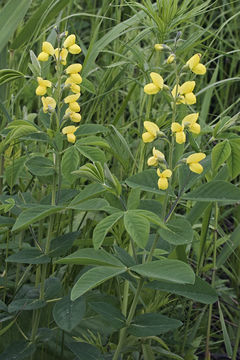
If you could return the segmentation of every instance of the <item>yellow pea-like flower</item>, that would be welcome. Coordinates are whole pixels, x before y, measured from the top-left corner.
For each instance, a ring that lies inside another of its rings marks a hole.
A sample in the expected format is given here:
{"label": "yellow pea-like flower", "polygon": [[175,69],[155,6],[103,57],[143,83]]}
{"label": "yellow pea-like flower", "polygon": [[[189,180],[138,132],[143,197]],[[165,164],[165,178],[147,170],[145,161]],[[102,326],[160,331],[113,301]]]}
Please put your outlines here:
{"label": "yellow pea-like flower", "polygon": [[53,55],[54,53],[54,49],[51,43],[46,41],[42,43],[42,51],[48,54],[49,55]]}
{"label": "yellow pea-like flower", "polygon": [[72,121],[77,123],[81,121],[81,115],[79,113],[75,112],[71,112],[70,115],[69,115]]}
{"label": "yellow pea-like flower", "polygon": [[183,125],[188,127],[191,132],[195,134],[199,134],[201,130],[201,129],[200,125],[196,123],[198,119],[199,115],[199,113],[193,113],[188,115],[183,118],[182,123]]}
{"label": "yellow pea-like flower", "polygon": [[198,163],[202,160],[207,156],[203,153],[196,153],[189,156],[188,157],[186,161],[189,166],[190,170],[195,173],[200,174],[202,173],[203,169],[202,165]]}
{"label": "yellow pea-like flower", "polygon": [[77,37],[73,34],[72,34],[68,36],[65,40],[63,44],[64,47],[67,48],[75,44],[76,38]]}
{"label": "yellow pea-like flower", "polygon": [[192,72],[198,75],[204,75],[206,73],[206,69],[205,65],[204,65],[200,63],[201,55],[202,54],[196,54],[190,58],[187,62],[186,65],[188,65],[188,66]]}
{"label": "yellow pea-like flower", "polygon": [[152,83],[150,83],[144,86],[144,92],[149,95],[157,94],[157,93],[163,89],[164,83],[162,76],[157,73],[151,71],[150,76],[152,80]]}
{"label": "yellow pea-like flower", "polygon": [[56,48],[54,51],[54,54],[57,60],[60,59],[60,61],[62,65],[66,65],[67,62],[66,61],[68,53],[67,49],[63,48],[63,49]]}
{"label": "yellow pea-like flower", "polygon": [[82,51],[80,47],[81,46],[79,46],[76,44],[73,45],[68,48],[68,49],[71,54],[78,54]]}
{"label": "yellow pea-like flower", "polygon": [[72,126],[67,126],[62,129],[62,133],[65,135],[67,135],[67,140],[71,143],[75,143],[76,139],[76,136],[74,134],[78,127]]}
{"label": "yellow pea-like flower", "polygon": [[69,105],[70,110],[73,112],[79,112],[80,111],[80,107],[78,103],[76,102],[70,102]]}
{"label": "yellow pea-like flower", "polygon": [[142,134],[142,138],[145,144],[146,143],[151,142],[156,139],[157,136],[159,132],[160,131],[158,126],[152,122],[148,121],[145,121],[144,124],[144,128],[148,131]]}
{"label": "yellow pea-like flower", "polygon": [[174,54],[170,54],[168,58],[167,59],[167,63],[170,64],[175,60],[175,55]]}
{"label": "yellow pea-like flower", "polygon": [[40,77],[37,77],[37,80],[39,85],[36,89],[36,95],[40,96],[45,95],[47,91],[47,87],[51,87],[52,85],[52,84],[49,80],[45,80]]}
{"label": "yellow pea-like flower", "polygon": [[80,93],[76,94],[67,96],[64,100],[65,103],[72,103],[77,101],[80,96]]}
{"label": "yellow pea-like flower", "polygon": [[185,143],[186,141],[186,136],[184,132],[184,125],[180,125],[179,123],[175,122],[173,122],[171,126],[171,129],[174,134],[175,132],[176,138],[176,142],[179,144]]}
{"label": "yellow pea-like flower", "polygon": [[164,49],[164,48],[163,44],[155,44],[154,47],[156,51],[160,51]]}
{"label": "yellow pea-like flower", "polygon": [[37,58],[39,61],[43,61],[43,62],[48,60],[49,58],[49,54],[45,52],[40,52],[40,53]]}
{"label": "yellow pea-like flower", "polygon": [[148,166],[157,166],[159,162],[164,160],[165,158],[164,154],[161,151],[157,150],[154,146],[152,153],[153,151],[153,156],[150,157],[147,162]]}
{"label": "yellow pea-like flower", "polygon": [[195,87],[195,81],[188,81],[179,86],[178,84],[178,87],[175,85],[172,91],[172,95],[175,100],[175,98],[177,94],[177,99],[176,104],[180,104],[181,103],[191,105],[196,103],[196,97],[193,92],[193,91]]}
{"label": "yellow pea-like flower", "polygon": [[80,93],[80,86],[74,83],[72,83],[70,87],[71,91],[75,93]]}
{"label": "yellow pea-like flower", "polygon": [[53,112],[56,107],[56,101],[51,97],[43,97],[41,98],[43,105],[43,112],[45,113],[49,112]]}
{"label": "yellow pea-like flower", "polygon": [[166,190],[168,187],[168,177],[169,179],[172,175],[172,171],[169,169],[167,169],[162,172],[161,173],[160,169],[157,169],[157,174],[159,177],[158,184],[158,188],[161,190]]}
{"label": "yellow pea-like flower", "polygon": [[81,84],[82,82],[82,77],[77,73],[73,73],[75,74],[70,74],[70,75],[65,82],[66,86],[68,84],[76,83],[74,84]]}
{"label": "yellow pea-like flower", "polygon": [[73,64],[67,67],[66,69],[66,73],[69,74],[75,74],[81,71],[82,69],[82,65],[79,63],[75,63],[77,64]]}

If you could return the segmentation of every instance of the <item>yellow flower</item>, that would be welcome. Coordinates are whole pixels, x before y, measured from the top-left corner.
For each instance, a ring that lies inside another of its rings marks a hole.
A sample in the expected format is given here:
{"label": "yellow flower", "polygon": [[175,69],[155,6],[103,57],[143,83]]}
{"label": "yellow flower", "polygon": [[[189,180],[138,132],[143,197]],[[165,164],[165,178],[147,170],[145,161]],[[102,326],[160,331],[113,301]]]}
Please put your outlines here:
{"label": "yellow flower", "polygon": [[65,40],[63,46],[66,48],[68,48],[68,51],[72,54],[79,54],[81,52],[81,48],[76,44],[75,45],[76,37],[74,34],[72,34],[68,36]]}
{"label": "yellow flower", "polygon": [[68,53],[67,49],[63,48],[63,49],[56,48],[54,51],[54,54],[57,60],[60,59],[60,61],[62,65],[66,65],[67,62],[66,61]]}
{"label": "yellow flower", "polygon": [[171,129],[173,133],[176,133],[176,142],[179,144],[185,143],[186,141],[186,136],[184,132],[184,125],[180,125],[179,123],[175,122],[173,122],[171,126]]}
{"label": "yellow flower", "polygon": [[43,52],[42,52],[38,55],[37,59],[40,61],[44,61],[43,62],[48,60],[49,59],[49,55],[47,53]]}
{"label": "yellow flower", "polygon": [[155,124],[154,123],[149,121],[145,121],[144,123],[144,127],[148,131],[142,134],[142,138],[145,144],[146,143],[151,142],[156,139],[158,132],[159,134],[159,127]]}
{"label": "yellow flower", "polygon": [[195,134],[199,134],[201,129],[200,125],[196,123],[198,119],[199,115],[199,113],[193,113],[184,117],[184,120],[183,118],[182,123],[183,125],[188,127],[191,132]]}
{"label": "yellow flower", "polygon": [[76,136],[74,134],[78,127],[72,126],[67,126],[62,129],[62,133],[65,135],[67,135],[67,140],[72,143],[75,143],[76,140]]}
{"label": "yellow flower", "polygon": [[152,72],[151,71],[150,76],[153,82],[148,84],[144,86],[144,92],[147,94],[151,95],[156,94],[163,89],[164,82],[162,77],[158,73]]}
{"label": "yellow flower", "polygon": [[53,55],[54,53],[54,49],[51,43],[50,42],[46,42],[46,41],[42,43],[42,52],[44,52],[48,54],[49,55]]}
{"label": "yellow flower", "polygon": [[79,63],[75,63],[77,64],[73,64],[67,67],[66,69],[66,73],[69,74],[75,74],[81,71],[82,69],[82,65]]}
{"label": "yellow flower", "polygon": [[51,97],[43,97],[41,98],[43,105],[43,111],[44,113],[51,112],[56,108],[56,101]]}
{"label": "yellow flower", "polygon": [[79,113],[75,112],[71,112],[70,115],[69,115],[72,121],[77,123],[81,121],[81,115]]}
{"label": "yellow flower", "polygon": [[158,184],[158,188],[161,190],[166,190],[168,187],[168,179],[166,178],[170,178],[172,175],[172,171],[169,169],[164,170],[161,174],[161,172],[158,168],[157,170],[157,174],[159,177]]}
{"label": "yellow flower", "polygon": [[154,46],[155,50],[160,51],[164,49],[164,48],[163,44],[155,44]]}
{"label": "yellow flower", "polygon": [[73,112],[79,112],[80,111],[80,107],[78,103],[76,102],[70,102],[69,105],[70,110]]}
{"label": "yellow flower", "polygon": [[191,71],[196,74],[200,75],[204,75],[206,72],[206,67],[202,64],[200,62],[201,54],[196,54],[190,58],[187,62],[186,65],[188,65]]}
{"label": "yellow flower", "polygon": [[77,101],[80,96],[80,93],[78,93],[76,94],[67,96],[64,100],[65,103],[72,103]]}
{"label": "yellow flower", "polygon": [[170,55],[167,59],[167,63],[170,64],[175,60],[175,55],[174,54],[170,54]]}
{"label": "yellow flower", "polygon": [[36,95],[40,96],[45,95],[47,91],[47,87],[51,87],[52,85],[52,83],[51,82],[47,80],[43,80],[41,77],[37,77],[37,80],[39,85],[36,89]]}
{"label": "yellow flower", "polygon": [[148,166],[157,166],[158,164],[158,162],[163,161],[165,158],[164,154],[158,150],[157,151],[155,147],[153,149],[153,156],[149,158],[147,162]]}
{"label": "yellow flower", "polygon": [[70,75],[65,82],[66,86],[68,84],[76,83],[74,84],[81,84],[82,82],[82,77],[77,73],[73,73],[75,74],[70,74]]}
{"label": "yellow flower", "polygon": [[202,173],[203,169],[202,165],[198,163],[202,160],[207,156],[203,153],[196,153],[189,156],[188,157],[186,161],[189,166],[190,170],[195,173],[200,174]]}
{"label": "yellow flower", "polygon": [[74,83],[72,83],[70,87],[71,91],[75,93],[80,93],[80,86]]}
{"label": "yellow flower", "polygon": [[176,95],[176,90],[177,92],[177,99],[176,104],[180,104],[181,103],[191,105],[196,103],[196,97],[193,93],[193,92],[195,85],[195,81],[187,81],[180,86],[179,84],[177,90],[176,84],[174,87],[172,91],[172,95],[175,99]]}

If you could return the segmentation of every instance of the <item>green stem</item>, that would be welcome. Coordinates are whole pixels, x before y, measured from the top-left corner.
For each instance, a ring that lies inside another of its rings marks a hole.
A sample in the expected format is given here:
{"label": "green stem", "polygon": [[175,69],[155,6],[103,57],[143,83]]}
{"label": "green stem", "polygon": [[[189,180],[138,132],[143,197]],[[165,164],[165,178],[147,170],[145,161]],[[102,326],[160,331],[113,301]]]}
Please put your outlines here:
{"label": "green stem", "polygon": [[239,350],[240,338],[240,321],[238,318],[238,327],[236,337],[233,353],[232,360],[237,360],[238,350]]}
{"label": "green stem", "polygon": [[210,204],[205,211],[203,217],[201,232],[200,239],[200,249],[199,260],[197,266],[196,274],[198,275],[203,265],[204,255],[204,251],[206,243],[209,224],[211,216],[212,208],[212,204]]}

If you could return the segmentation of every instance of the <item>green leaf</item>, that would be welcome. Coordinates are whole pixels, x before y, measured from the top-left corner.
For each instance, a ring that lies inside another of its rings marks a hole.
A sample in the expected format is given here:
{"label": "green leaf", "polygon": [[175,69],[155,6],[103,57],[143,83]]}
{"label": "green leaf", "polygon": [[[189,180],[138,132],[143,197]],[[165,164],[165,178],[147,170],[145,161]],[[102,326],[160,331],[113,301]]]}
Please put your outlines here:
{"label": "green leaf", "polygon": [[[29,341],[16,341],[16,340],[8,346],[1,354],[0,356],[0,360],[23,360],[30,359],[33,355],[36,349],[36,345],[32,343],[30,345]],[[15,322],[16,319],[12,320]]]}
{"label": "green leaf", "polygon": [[179,245],[191,243],[193,239],[193,232],[191,224],[185,219],[183,218],[174,218],[167,223],[167,228],[162,228],[158,230],[158,232],[164,240],[174,245]]}
{"label": "green leaf", "polygon": [[89,344],[84,342],[79,342],[69,343],[67,342],[66,344],[67,346],[77,358],[75,359],[82,360],[104,360],[104,358],[103,356],[97,348],[92,345]]}
{"label": "green leaf", "polygon": [[69,332],[71,332],[81,321],[85,314],[86,308],[86,306],[85,299],[81,297],[75,301],[71,301],[69,296],[65,296],[59,301],[54,305],[53,312],[53,316],[54,320],[59,327],[63,330]]}
{"label": "green leaf", "polygon": [[43,300],[27,298],[23,298],[25,299],[20,299],[14,300],[9,304],[8,308],[8,312],[11,313],[19,311],[29,311],[38,309],[42,308],[46,306],[46,302]]}
{"label": "green leaf", "polygon": [[183,360],[185,359],[180,356],[165,349],[159,346],[155,346],[157,347],[154,347],[154,352],[156,352],[162,355],[170,358],[170,360]]}
{"label": "green leaf", "polygon": [[19,24],[23,19],[31,3],[31,0],[8,0],[5,5],[0,11],[0,22],[1,26],[0,41],[0,53],[5,46],[11,38],[13,35]]}
{"label": "green leaf", "polygon": [[231,147],[228,140],[227,139],[222,142],[217,144],[213,149],[211,154],[212,160],[212,170],[215,172],[217,172],[218,168],[227,160],[231,153]]}
{"label": "green leaf", "polygon": [[218,302],[219,313],[220,317],[220,321],[223,333],[223,337],[226,350],[227,354],[229,358],[230,359],[231,359],[233,354],[230,338],[228,334],[226,326],[224,317],[221,309],[220,302]]}
{"label": "green leaf", "polygon": [[5,175],[6,181],[10,187],[13,187],[17,182],[20,175],[24,170],[24,165],[26,161],[27,157],[28,156],[23,156],[19,158],[13,160],[11,164],[5,168]]}
{"label": "green leaf", "polygon": [[240,245],[240,225],[238,225],[231,235],[229,240],[227,240],[227,241],[221,250],[217,258],[217,266],[218,268],[222,266],[227,260],[230,256]]}
{"label": "green leaf", "polygon": [[35,157],[31,157],[25,164],[28,169],[33,175],[40,176],[49,176],[53,175],[55,171],[53,162],[49,159],[41,156],[33,156]]}
{"label": "green leaf", "polygon": [[12,231],[22,230],[23,229],[37,221],[42,219],[63,209],[64,208],[59,206],[43,205],[37,205],[29,208],[21,212],[21,213],[18,217],[12,229]]}
{"label": "green leaf", "polygon": [[22,250],[17,253],[10,256],[6,259],[6,262],[20,263],[31,264],[45,264],[50,262],[51,260],[48,256],[44,254],[39,250],[35,248],[31,248],[33,249],[26,249]]}
{"label": "green leaf", "polygon": [[216,292],[207,282],[196,276],[195,283],[193,284],[174,284],[168,283],[164,281],[154,281],[147,284],[146,283],[146,287],[154,289],[163,291],[168,293],[172,293],[178,295],[191,299],[197,302],[200,302],[206,304],[211,304],[217,301],[218,297]]}
{"label": "green leaf", "polygon": [[114,256],[102,249],[100,250],[96,250],[92,248],[83,248],[85,249],[80,249],[75,252],[72,254],[64,258],[57,261],[56,262],[56,263],[67,264],[88,265],[95,265],[123,267],[124,265]]}
{"label": "green leaf", "polygon": [[14,223],[15,222],[14,219],[9,217],[3,216],[0,215],[0,228],[3,227],[11,227]]}
{"label": "green leaf", "polygon": [[146,170],[130,177],[125,180],[126,184],[132,188],[140,188],[141,190],[153,193],[158,194],[164,195],[164,192],[158,189],[158,177],[156,171],[152,169],[148,170]]}
{"label": "green leaf", "polygon": [[79,139],[76,143],[77,147],[79,145],[93,145],[105,148],[105,149],[109,149],[110,147],[106,140],[99,136],[96,136],[92,135],[94,136],[83,137]]}
{"label": "green leaf", "polygon": [[182,325],[182,322],[176,319],[172,319],[166,316],[156,313],[146,313],[148,314],[143,314],[136,317],[133,321],[133,322],[128,329],[128,333],[137,337],[144,337],[157,335],[165,333],[169,331],[172,331],[176,329]]}
{"label": "green leaf", "polygon": [[240,156],[240,139],[238,138],[234,138],[229,141],[231,149],[231,153],[227,160],[227,163],[231,179],[235,179],[240,173],[240,160],[239,162]]}
{"label": "green leaf", "polygon": [[88,163],[82,166],[79,170],[75,171],[73,171],[73,174],[76,174],[77,176],[84,177],[88,179],[99,183],[104,184],[104,171],[102,166],[101,163],[97,162],[94,164]]}
{"label": "green leaf", "polygon": [[119,329],[124,326],[125,318],[121,312],[119,308],[116,307],[109,303],[107,303],[102,300],[102,302],[98,301],[99,302],[95,301],[89,303],[89,305],[94,311],[110,321],[114,326],[115,328]]}
{"label": "green leaf", "polygon": [[107,128],[102,125],[94,124],[84,124],[79,126],[75,133],[76,136],[80,136],[91,135],[99,133],[103,133],[107,131]]}
{"label": "green leaf", "polygon": [[84,273],[74,286],[71,292],[71,299],[74,301],[88,291],[92,289],[106,281],[112,278],[125,272],[127,268],[123,267],[121,268],[117,267],[103,266],[99,266],[95,268],[93,268]]}
{"label": "green leaf", "polygon": [[77,177],[72,174],[73,171],[78,169],[80,158],[79,160],[79,155],[78,151],[75,146],[70,146],[64,153],[61,163],[62,173],[65,179],[71,184],[75,181]]}
{"label": "green leaf", "polygon": [[95,211],[104,210],[109,207],[109,203],[104,199],[100,198],[93,198],[95,199],[90,199],[79,203],[77,204],[71,204],[66,208],[82,211]]}
{"label": "green leaf", "polygon": [[0,85],[2,85],[8,82],[13,81],[17,79],[25,77],[24,76],[24,74],[18,71],[10,69],[4,69],[0,70]]}
{"label": "green leaf", "polygon": [[123,216],[123,212],[117,212],[107,217],[100,221],[94,229],[93,234],[93,244],[95,249],[98,249],[102,244],[107,234],[116,222]]}
{"label": "green leaf", "polygon": [[218,180],[214,180],[210,182],[200,186],[195,190],[184,195],[183,198],[195,201],[204,202],[218,201],[222,202],[233,203],[240,201],[240,189],[238,188],[234,185],[230,183],[224,181]]}
{"label": "green leaf", "polygon": [[81,145],[80,143],[76,143],[76,146],[79,151],[81,154],[89,159],[94,162],[98,161],[102,163],[106,162],[106,158],[104,152],[96,147],[91,146]]}
{"label": "green leaf", "polygon": [[91,82],[85,77],[83,77],[83,80],[81,84],[81,88],[82,88],[93,94],[96,94],[96,90],[94,84]]}
{"label": "green leaf", "polygon": [[77,231],[75,232],[73,232],[65,234],[51,240],[50,252],[47,254],[51,257],[54,257],[61,256],[65,255],[72,246],[75,240],[79,237],[80,233]]}
{"label": "green leaf", "polygon": [[124,225],[128,233],[133,240],[139,247],[144,249],[148,241],[150,226],[149,221],[137,213],[136,210],[128,210],[124,215]]}
{"label": "green leaf", "polygon": [[166,281],[181,284],[194,284],[195,276],[193,271],[190,266],[183,262],[178,260],[167,259],[163,258],[163,259],[142,264],[130,267],[130,270],[135,272],[140,275],[147,278]]}
{"label": "green leaf", "polygon": [[93,183],[93,184],[86,185],[83,190],[81,190],[79,194],[71,201],[70,206],[73,205],[74,205],[89,199],[94,198],[99,195],[104,194],[102,193],[106,192],[106,188],[101,184],[97,183]]}
{"label": "green leaf", "polygon": [[148,221],[153,223],[154,224],[159,226],[159,227],[167,229],[167,227],[163,220],[153,212],[148,210],[141,209],[137,209],[133,211],[135,212],[135,213],[147,219]]}

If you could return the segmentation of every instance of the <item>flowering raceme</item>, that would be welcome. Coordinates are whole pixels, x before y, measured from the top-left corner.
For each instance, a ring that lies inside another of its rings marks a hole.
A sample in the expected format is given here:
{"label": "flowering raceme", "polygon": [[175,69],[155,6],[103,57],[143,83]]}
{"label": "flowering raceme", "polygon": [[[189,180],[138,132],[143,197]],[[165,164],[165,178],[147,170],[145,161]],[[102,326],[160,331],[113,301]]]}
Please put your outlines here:
{"label": "flowering raceme", "polygon": [[176,105],[181,103],[189,105],[195,104],[196,102],[196,97],[193,93],[193,91],[195,87],[195,81],[187,81],[180,86],[180,85],[178,85],[178,89],[176,85],[175,85],[172,91],[172,96],[173,96],[175,100],[176,95],[177,97]]}
{"label": "flowering raceme", "polygon": [[76,39],[76,36],[73,34],[72,34],[68,36],[65,40],[63,44],[64,48],[67,48],[70,53],[73,54],[79,54],[81,52],[81,48],[75,43]]}
{"label": "flowering raceme", "polygon": [[203,153],[196,153],[189,156],[188,157],[186,161],[189,166],[189,169],[193,172],[199,174],[201,174],[203,170],[203,168],[201,164],[198,163],[202,160],[207,156]]}
{"label": "flowering raceme", "polygon": [[49,80],[43,80],[41,77],[37,77],[37,80],[39,85],[36,89],[36,95],[40,96],[45,95],[47,91],[47,87],[51,88],[52,84]]}
{"label": "flowering raceme", "polygon": [[152,153],[153,151],[153,156],[150,157],[147,162],[148,164],[148,166],[157,166],[159,162],[164,161],[165,159],[165,157],[163,153],[158,150],[157,151],[155,147],[154,146]]}
{"label": "flowering raceme", "polygon": [[160,169],[157,169],[157,174],[159,177],[158,184],[158,188],[161,190],[166,190],[168,187],[168,177],[169,179],[172,175],[172,171],[169,169],[167,169],[162,172],[161,173]]}
{"label": "flowering raceme", "polygon": [[192,72],[198,75],[204,75],[206,72],[206,67],[202,64],[200,62],[201,55],[200,54],[196,54],[190,58],[187,62],[186,64],[190,69]]}
{"label": "flowering raceme", "polygon": [[142,134],[142,138],[145,144],[146,143],[151,142],[156,139],[156,138],[160,131],[158,126],[152,122],[148,121],[145,121],[144,123],[144,127],[148,131]]}
{"label": "flowering raceme", "polygon": [[151,71],[150,76],[153,82],[148,84],[144,86],[144,92],[149,95],[157,94],[157,93],[163,89],[164,83],[163,78],[158,73],[152,72]]}

